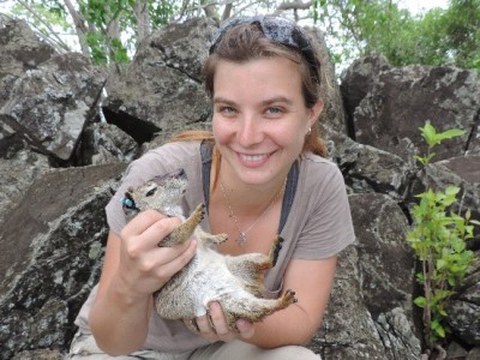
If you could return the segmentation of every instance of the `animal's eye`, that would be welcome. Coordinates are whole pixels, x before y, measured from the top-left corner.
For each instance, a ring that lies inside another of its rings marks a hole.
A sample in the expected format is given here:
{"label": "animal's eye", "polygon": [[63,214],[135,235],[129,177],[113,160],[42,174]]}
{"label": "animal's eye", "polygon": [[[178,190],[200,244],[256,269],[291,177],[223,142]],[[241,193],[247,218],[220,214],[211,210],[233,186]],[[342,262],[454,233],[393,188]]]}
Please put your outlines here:
{"label": "animal's eye", "polygon": [[150,196],[154,195],[157,189],[158,188],[154,188],[150,190],[145,194],[146,197],[150,197]]}

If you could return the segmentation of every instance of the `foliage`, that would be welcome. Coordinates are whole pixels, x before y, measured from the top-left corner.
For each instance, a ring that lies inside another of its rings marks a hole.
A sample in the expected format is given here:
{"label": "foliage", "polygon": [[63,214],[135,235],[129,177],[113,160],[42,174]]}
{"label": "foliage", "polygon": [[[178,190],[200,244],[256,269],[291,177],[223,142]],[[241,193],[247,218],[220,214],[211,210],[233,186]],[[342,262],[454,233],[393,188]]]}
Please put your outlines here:
{"label": "foliage", "polygon": [[[120,63],[129,61],[128,52],[133,53],[134,49],[147,33],[151,27],[158,27],[168,23],[176,8],[171,1],[123,0],[76,0],[74,7],[71,1],[49,0],[19,0],[13,10],[14,15],[20,16],[26,12],[35,15],[30,20],[34,27],[40,32],[52,43],[52,34],[60,28],[72,35],[76,35],[84,54],[92,58],[96,64]],[[59,46],[66,50],[70,50],[68,44],[63,43]],[[148,29],[146,34],[140,34],[140,28]],[[58,47],[59,42],[53,41],[53,45]]]}
{"label": "foliage", "polygon": [[480,70],[480,0],[450,0],[449,7],[445,10],[437,8],[432,9],[423,16],[416,17],[397,5],[401,1],[393,2],[389,0],[314,0],[312,15],[313,19],[321,24],[326,28],[326,32],[337,40],[336,57],[342,59],[351,58],[352,55],[361,56],[373,53],[383,53],[392,65],[397,66],[416,64],[433,65],[454,64],[463,68]]}
{"label": "foliage", "polygon": [[450,129],[440,133],[433,127],[429,121],[427,121],[422,129],[421,126],[419,129],[423,138],[428,146],[427,154],[423,156],[418,156],[414,157],[424,166],[428,164],[435,155],[432,151],[435,145],[439,145],[442,141],[454,138],[465,134],[465,131],[460,129]]}
{"label": "foliage", "polygon": [[220,21],[231,16],[258,13],[271,13],[283,8],[281,14],[310,24],[313,19],[326,34],[326,40],[335,62],[347,64],[357,57],[373,53],[383,53],[393,66],[413,64],[435,65],[454,64],[460,67],[480,70],[480,0],[451,0],[447,9],[434,8],[422,16],[414,16],[406,10],[399,7],[401,0],[312,0],[309,10],[302,10],[308,2],[271,0],[232,0],[221,2],[201,0],[18,0],[13,14],[22,16],[36,26],[37,30],[43,33],[45,38],[59,48],[66,49],[70,46],[62,40],[67,33],[72,37],[77,37],[84,54],[90,56],[98,63],[127,62],[140,41],[153,30],[168,23],[182,21],[195,16],[208,16]]}
{"label": "foliage", "polygon": [[[456,293],[452,289],[462,282],[474,258],[474,253],[466,248],[466,240],[473,238],[473,224],[478,222],[471,220],[471,215],[468,210],[464,216],[455,213],[451,210],[456,201],[461,188],[454,186],[449,186],[443,191],[434,191],[430,189],[416,196],[421,200],[412,208],[413,226],[407,235],[407,239],[422,265],[422,271],[416,274],[417,281],[423,285],[424,295],[417,297],[413,302],[423,310],[423,318],[425,337],[428,346],[432,349],[439,340],[446,337],[448,329],[444,321],[447,315],[446,306],[450,297]],[[439,133],[428,121],[424,127],[420,129],[422,136],[429,145],[429,154],[417,158],[423,166],[427,165],[435,154],[430,150],[443,141],[464,134],[462,130],[454,129]]]}

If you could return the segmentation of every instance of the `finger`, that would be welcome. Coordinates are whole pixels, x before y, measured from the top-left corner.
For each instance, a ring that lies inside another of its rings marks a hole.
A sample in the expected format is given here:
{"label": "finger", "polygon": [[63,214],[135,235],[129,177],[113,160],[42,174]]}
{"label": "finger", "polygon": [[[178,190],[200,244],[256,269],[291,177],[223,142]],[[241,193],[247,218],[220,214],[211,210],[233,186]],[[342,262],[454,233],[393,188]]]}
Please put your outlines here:
{"label": "finger", "polygon": [[166,218],[156,221],[149,226],[142,234],[143,241],[154,247],[158,247],[159,243],[182,223],[180,219],[176,217],[172,217],[170,218]]}
{"label": "finger", "polygon": [[228,335],[230,331],[221,306],[218,302],[212,302],[209,306],[209,312],[210,318],[213,324],[217,334],[221,338],[222,338]]}
{"label": "finger", "polygon": [[142,212],[141,212],[130,221],[128,223],[123,229],[121,233],[122,237],[126,237],[135,236],[142,233],[147,229],[154,223],[162,219],[166,218],[166,216],[159,212],[154,210],[147,210]]}
{"label": "finger", "polygon": [[168,279],[187,265],[196,253],[197,244],[196,240],[190,240],[185,243],[175,247],[169,248],[157,248],[149,252],[146,256],[148,257],[147,261],[151,260],[156,262],[155,271],[156,276],[161,279]]}
{"label": "finger", "polygon": [[142,233],[138,233],[136,236],[132,236],[132,241],[137,241],[141,240],[144,245],[149,248],[154,248],[158,247],[158,243],[172,232],[176,228],[181,224],[181,219],[174,217],[170,218],[162,218],[156,221],[150,223],[150,224]]}
{"label": "finger", "polygon": [[255,329],[252,323],[242,319],[236,321],[236,326],[238,330],[241,337],[245,339],[249,339],[250,338],[254,335]]}
{"label": "finger", "polygon": [[203,337],[210,341],[216,341],[218,338],[214,328],[213,329],[208,318],[208,314],[201,316],[196,318],[197,328],[198,326],[199,331],[202,336]]}
{"label": "finger", "polygon": [[[170,233],[175,227],[179,220],[175,218],[162,218],[151,224],[143,233],[135,234],[130,230],[126,231],[122,231],[121,235],[123,252],[132,260],[138,260],[147,254],[146,253],[158,248],[157,243]],[[152,265],[159,262],[157,261],[151,260]],[[171,258],[178,256],[174,254]],[[134,235],[128,235],[129,233]]]}

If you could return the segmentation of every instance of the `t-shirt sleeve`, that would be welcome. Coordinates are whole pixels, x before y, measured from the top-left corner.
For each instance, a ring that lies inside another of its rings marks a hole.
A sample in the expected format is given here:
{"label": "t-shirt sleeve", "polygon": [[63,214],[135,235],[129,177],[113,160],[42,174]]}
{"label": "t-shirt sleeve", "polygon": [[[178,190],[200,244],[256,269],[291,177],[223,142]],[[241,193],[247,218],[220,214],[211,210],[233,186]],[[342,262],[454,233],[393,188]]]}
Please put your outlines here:
{"label": "t-shirt sleeve", "polygon": [[293,257],[303,259],[318,259],[327,258],[338,253],[355,240],[354,232],[349,204],[343,177],[339,169],[332,163],[323,165],[323,171],[310,179],[307,187],[309,194],[303,198],[307,199],[304,227],[301,228],[298,240],[295,247]]}

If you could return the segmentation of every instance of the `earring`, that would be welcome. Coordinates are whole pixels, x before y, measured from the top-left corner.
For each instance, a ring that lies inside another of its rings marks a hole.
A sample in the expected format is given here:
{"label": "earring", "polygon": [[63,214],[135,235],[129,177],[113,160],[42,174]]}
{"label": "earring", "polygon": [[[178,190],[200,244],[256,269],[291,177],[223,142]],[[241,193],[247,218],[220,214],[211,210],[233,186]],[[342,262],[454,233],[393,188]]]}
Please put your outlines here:
{"label": "earring", "polygon": [[310,135],[312,131],[311,127],[309,127],[306,135]]}

